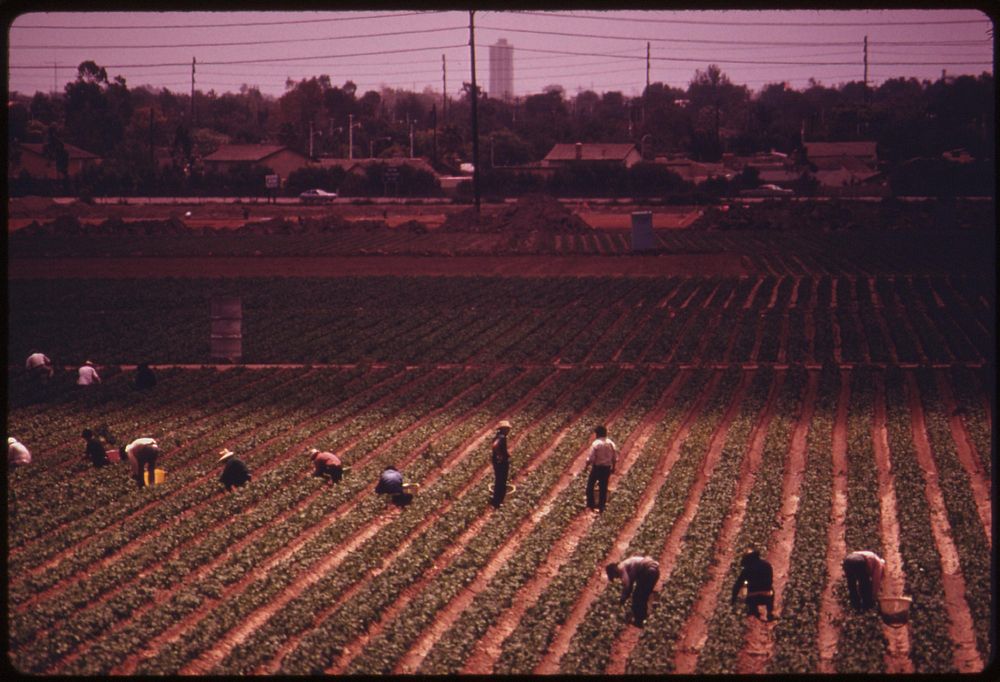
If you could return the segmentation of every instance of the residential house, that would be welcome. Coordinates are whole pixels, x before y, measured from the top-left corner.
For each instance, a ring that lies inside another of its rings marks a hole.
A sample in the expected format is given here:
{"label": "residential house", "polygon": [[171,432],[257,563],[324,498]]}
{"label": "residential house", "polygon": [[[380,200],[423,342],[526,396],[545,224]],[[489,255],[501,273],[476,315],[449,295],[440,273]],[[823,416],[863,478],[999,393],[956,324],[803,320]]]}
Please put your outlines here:
{"label": "residential house", "polygon": [[878,174],[877,167],[878,163],[876,141],[857,141],[853,142],[804,142],[807,162],[816,168],[815,175],[822,186],[841,188],[863,183]]}
{"label": "residential house", "polygon": [[542,160],[542,167],[555,167],[566,166],[580,162],[604,162],[623,166],[628,169],[642,160],[641,154],[634,144],[628,143],[577,143],[573,144],[556,144]]}
{"label": "residential house", "polygon": [[[16,178],[23,172],[36,179],[49,179],[53,180],[61,178],[55,160],[46,157],[43,143],[19,143],[8,152],[8,178]],[[85,168],[101,164],[101,157],[71,144],[64,143],[64,148],[68,155],[67,176],[72,177],[77,175]]]}
{"label": "residential house", "polygon": [[309,157],[282,145],[250,144],[230,144],[223,146],[202,159],[207,172],[227,173],[230,169],[240,167],[264,166],[269,168],[284,181],[292,172],[307,166],[312,163]]}
{"label": "residential house", "polygon": [[735,174],[732,170],[727,168],[720,163],[700,162],[681,156],[657,156],[654,162],[663,165],[686,181],[697,185],[713,177],[721,177],[730,180]]}

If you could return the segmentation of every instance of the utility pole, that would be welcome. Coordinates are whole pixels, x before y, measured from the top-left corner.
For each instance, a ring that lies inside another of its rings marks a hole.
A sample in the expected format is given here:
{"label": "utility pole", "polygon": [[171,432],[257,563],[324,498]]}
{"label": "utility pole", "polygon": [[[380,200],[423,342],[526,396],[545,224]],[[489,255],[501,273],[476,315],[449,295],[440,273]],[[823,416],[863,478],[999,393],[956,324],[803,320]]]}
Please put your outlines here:
{"label": "utility pole", "polygon": [[446,126],[447,124],[447,97],[446,74],[446,58],[444,54],[442,54],[442,107],[442,116]]}
{"label": "utility pole", "polygon": [[58,91],[58,75],[57,77],[58,62],[53,62],[53,70],[54,68],[53,77],[53,95]]}
{"label": "utility pole", "polygon": [[313,122],[311,119],[309,122],[309,155],[310,159],[314,158],[313,150]]}
{"label": "utility pole", "polygon": [[149,130],[150,163],[150,167],[155,167],[154,134],[154,110],[152,106],[150,107]]}
{"label": "utility pole", "polygon": [[195,119],[195,81],[196,63],[196,59],[194,56],[192,59],[191,86],[191,99],[190,112],[192,126],[194,125]]}
{"label": "utility pole", "polygon": [[642,109],[641,122],[645,124],[645,115],[647,95],[650,85],[650,42],[647,42],[646,63],[646,80],[645,89],[643,94]]}
{"label": "utility pole", "polygon": [[868,83],[868,39],[867,34],[864,38],[864,50],[863,54],[864,64],[864,90],[867,99]]}
{"label": "utility pole", "polygon": [[437,165],[437,117],[436,104],[434,104],[431,111],[433,132],[432,143],[433,164]]}
{"label": "utility pole", "polygon": [[469,26],[470,32],[469,40],[471,60],[471,116],[473,151],[473,177],[475,209],[478,216],[480,210],[479,158],[478,137],[478,120],[477,115],[478,91],[476,80],[475,48],[474,37],[474,10],[469,10],[470,20]]}
{"label": "utility pole", "polygon": [[349,114],[349,160],[353,160],[353,114]]}
{"label": "utility pole", "polygon": [[409,158],[414,158],[414,124],[411,120],[409,127],[409,133],[410,149]]}

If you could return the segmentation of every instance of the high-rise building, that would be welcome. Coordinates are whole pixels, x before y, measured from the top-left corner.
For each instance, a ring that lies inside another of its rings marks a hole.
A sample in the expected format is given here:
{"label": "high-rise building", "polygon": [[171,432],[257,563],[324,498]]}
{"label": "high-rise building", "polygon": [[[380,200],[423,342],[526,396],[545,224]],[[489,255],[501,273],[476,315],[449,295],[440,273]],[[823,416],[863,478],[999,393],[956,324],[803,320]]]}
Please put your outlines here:
{"label": "high-rise building", "polygon": [[490,83],[488,95],[494,98],[509,101],[514,97],[513,86],[513,45],[508,44],[505,38],[499,38],[496,44],[490,46],[490,62],[489,66],[490,72]]}

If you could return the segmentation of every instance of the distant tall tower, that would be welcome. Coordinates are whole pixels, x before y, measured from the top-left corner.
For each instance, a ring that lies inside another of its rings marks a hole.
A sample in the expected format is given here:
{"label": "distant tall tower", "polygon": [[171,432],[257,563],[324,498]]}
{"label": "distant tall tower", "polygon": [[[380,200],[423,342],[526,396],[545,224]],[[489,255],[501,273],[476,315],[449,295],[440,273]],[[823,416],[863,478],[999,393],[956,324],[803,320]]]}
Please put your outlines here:
{"label": "distant tall tower", "polygon": [[509,45],[505,38],[499,38],[496,44],[490,46],[489,56],[490,60],[489,68],[490,72],[490,79],[489,96],[509,102],[513,97],[513,45]]}

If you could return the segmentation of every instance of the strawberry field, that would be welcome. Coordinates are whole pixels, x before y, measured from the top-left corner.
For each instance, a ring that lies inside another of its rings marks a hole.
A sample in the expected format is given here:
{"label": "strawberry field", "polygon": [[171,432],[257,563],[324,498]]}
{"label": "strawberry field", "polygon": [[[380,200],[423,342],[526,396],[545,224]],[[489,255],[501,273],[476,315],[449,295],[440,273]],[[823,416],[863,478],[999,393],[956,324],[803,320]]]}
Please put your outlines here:
{"label": "strawberry field", "polygon": [[[995,409],[995,294],[992,276],[974,268],[886,267],[884,257],[821,253],[803,262],[789,249],[771,269],[756,261],[750,276],[573,277],[391,276],[313,278],[12,280],[8,282],[8,432],[30,447],[34,463],[7,473],[8,638],[13,665],[32,674],[547,674],[978,672],[994,658],[991,479]],[[888,628],[875,612],[853,612],[839,561],[853,549],[872,549],[887,559],[886,591],[914,599],[906,627]],[[122,462],[94,470],[83,457],[84,426],[124,443],[141,435],[159,439],[166,482],[138,491]],[[775,623],[748,619],[728,598],[744,546],[756,545],[775,568]],[[645,628],[633,627],[603,566],[633,554],[653,555],[661,573]],[[593,426],[603,423],[622,451],[604,514],[584,508],[585,460]],[[244,366],[209,362],[209,306],[217,295],[242,298]],[[511,493],[499,510],[490,506],[489,440],[499,419],[511,420]],[[422,486],[410,505],[399,507],[372,493],[379,472],[391,464]],[[250,485],[228,495],[218,482],[217,452],[233,449],[253,471]],[[337,451],[350,468],[338,485],[312,476],[307,449]],[[51,384],[36,387],[23,375],[24,356],[43,349],[58,366]],[[159,381],[152,391],[134,390],[132,364],[153,362]],[[76,389],[75,366],[94,359],[105,383]]]}

